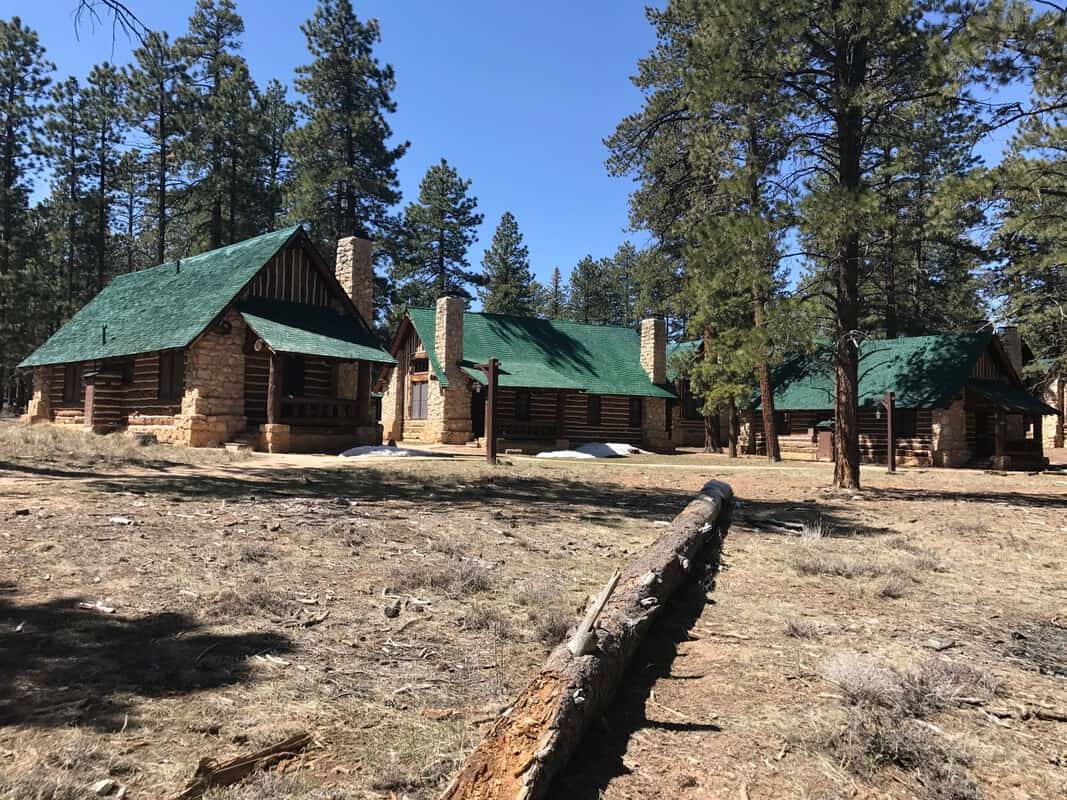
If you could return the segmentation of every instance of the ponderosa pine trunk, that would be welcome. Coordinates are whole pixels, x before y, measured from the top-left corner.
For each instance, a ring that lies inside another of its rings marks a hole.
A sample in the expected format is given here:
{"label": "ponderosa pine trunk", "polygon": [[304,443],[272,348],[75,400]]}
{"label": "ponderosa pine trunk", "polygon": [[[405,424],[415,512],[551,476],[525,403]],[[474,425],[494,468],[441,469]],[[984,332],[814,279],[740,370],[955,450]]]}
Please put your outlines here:
{"label": "ponderosa pine trunk", "polygon": [[731,458],[738,458],[739,423],[736,403],[732,397],[728,405],[728,435],[729,439],[728,446],[728,456]]}
{"label": "ponderosa pine trunk", "polygon": [[[860,488],[860,458],[858,436],[858,342],[855,337],[858,326],[859,301],[858,286],[860,243],[855,217],[850,214],[839,242],[836,268],[835,414],[834,429],[835,470],[834,485],[840,488]],[[850,206],[858,203],[862,186],[861,169],[863,138],[863,114],[856,98],[864,83],[867,57],[867,41],[862,38],[854,38],[844,34],[836,40],[836,79],[841,87],[835,122],[838,157],[838,175],[839,185]]]}
{"label": "ponderosa pine trunk", "polygon": [[1065,395],[1067,388],[1067,376],[1061,375],[1057,380],[1057,406],[1059,413],[1056,419],[1053,445],[1057,448],[1063,448],[1065,443],[1065,413],[1067,413],[1067,404],[1065,404]]}

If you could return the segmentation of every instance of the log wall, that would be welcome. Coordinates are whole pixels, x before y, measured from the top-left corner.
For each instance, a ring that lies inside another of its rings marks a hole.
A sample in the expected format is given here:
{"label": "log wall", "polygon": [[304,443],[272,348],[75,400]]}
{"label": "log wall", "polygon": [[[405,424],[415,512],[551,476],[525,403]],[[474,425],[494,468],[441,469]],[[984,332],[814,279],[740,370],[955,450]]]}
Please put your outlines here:
{"label": "log wall", "polygon": [[[266,423],[267,386],[269,379],[269,351],[265,348],[258,352],[250,348],[245,356],[244,401],[244,412],[250,426]],[[310,398],[336,398],[335,363],[326,359],[305,356],[304,396]]]}
{"label": "log wall", "polygon": [[[84,362],[80,363],[82,376],[88,373],[113,373],[120,377],[110,381],[107,389],[98,388],[94,400],[94,408],[103,408],[100,403],[105,403],[109,409],[105,413],[116,415],[116,425],[125,426],[130,416],[171,418],[180,412],[180,400],[163,400],[158,397],[160,352],[151,352],[130,357]],[[57,365],[52,372],[50,395],[54,421],[60,423],[81,424],[84,420],[84,405],[85,389],[83,380],[79,382],[79,398],[77,402],[63,402],[64,376],[65,365]],[[127,376],[132,379],[127,383],[121,379]]]}

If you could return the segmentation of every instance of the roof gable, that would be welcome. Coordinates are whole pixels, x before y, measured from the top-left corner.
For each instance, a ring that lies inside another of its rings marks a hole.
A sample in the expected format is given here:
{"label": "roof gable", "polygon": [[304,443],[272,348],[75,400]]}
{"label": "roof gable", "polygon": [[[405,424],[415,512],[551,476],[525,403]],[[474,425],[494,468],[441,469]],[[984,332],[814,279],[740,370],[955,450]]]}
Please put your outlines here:
{"label": "roof gable", "polygon": [[[652,383],[640,364],[640,335],[631,328],[593,325],[555,320],[475,312],[464,312],[463,359],[460,365],[473,380],[485,382],[484,375],[473,366],[495,356],[501,362],[500,385],[525,388],[570,389],[598,394],[674,397],[670,392]],[[433,369],[442,385],[447,385],[447,378],[434,351],[436,316],[434,309],[415,309],[409,310],[409,317],[425,347]]]}
{"label": "roof gable", "polygon": [[18,366],[25,367],[93,360],[188,346],[230,304],[241,290],[271,258],[280,249],[301,230],[299,226],[291,226],[221,248],[117,277],[40,347]]}

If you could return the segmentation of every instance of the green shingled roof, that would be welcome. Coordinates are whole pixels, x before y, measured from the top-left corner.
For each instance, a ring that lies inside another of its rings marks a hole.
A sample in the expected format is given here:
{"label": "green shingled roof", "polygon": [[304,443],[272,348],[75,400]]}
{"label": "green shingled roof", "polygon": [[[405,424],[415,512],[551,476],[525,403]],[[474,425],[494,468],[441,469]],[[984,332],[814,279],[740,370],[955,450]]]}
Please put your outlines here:
{"label": "green shingled roof", "polygon": [[299,226],[293,226],[180,260],[180,267],[174,262],[119,276],[77,313],[58,331],[18,366],[25,367],[93,360],[184,347],[203,331],[249,281],[299,230]]}
{"label": "green shingled roof", "polygon": [[[989,344],[992,333],[950,334],[882,340],[864,340],[859,347],[859,406],[872,406],[890,390],[894,391],[896,406],[903,408],[938,408],[947,406],[969,380],[976,359]],[[779,411],[833,409],[835,383],[832,364],[832,355],[828,348],[812,354],[790,358],[774,371],[774,404]]]}
{"label": "green shingled roof", "polygon": [[967,388],[981,394],[993,404],[1006,410],[1055,416],[1059,413],[1055,408],[1037,399],[1025,390],[1003,382],[983,380],[973,380],[967,384]]}
{"label": "green shingled roof", "polygon": [[[674,398],[666,388],[654,385],[640,365],[640,336],[635,330],[623,327],[601,326],[505,315],[465,312],[462,369],[475,380],[485,383],[485,376],[473,366],[494,357],[500,360],[499,385],[509,387],[580,390],[595,394],[629,395]],[[433,349],[435,338],[435,310],[417,308],[409,310],[409,316],[426,350],[438,380],[447,385],[446,377]]]}
{"label": "green shingled roof", "polygon": [[382,349],[378,341],[353,316],[337,313],[332,310],[294,303],[254,299],[243,302],[237,308],[252,329],[273,351],[295,353],[349,360],[362,360],[393,365],[396,361]]}
{"label": "green shingled roof", "polygon": [[672,383],[678,379],[687,363],[698,355],[703,344],[701,340],[674,342],[667,344],[667,380]]}

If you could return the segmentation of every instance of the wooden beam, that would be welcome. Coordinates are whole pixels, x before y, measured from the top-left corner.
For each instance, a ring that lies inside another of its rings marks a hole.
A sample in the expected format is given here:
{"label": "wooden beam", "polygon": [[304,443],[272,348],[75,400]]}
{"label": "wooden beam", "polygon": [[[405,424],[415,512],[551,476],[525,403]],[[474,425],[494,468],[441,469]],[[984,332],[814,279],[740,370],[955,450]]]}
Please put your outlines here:
{"label": "wooden beam", "polygon": [[485,417],[486,453],[488,463],[497,464],[496,404],[497,398],[499,361],[495,358],[489,358],[485,371],[487,378],[487,391]]}
{"label": "wooden beam", "polygon": [[267,424],[272,425],[280,423],[281,413],[281,385],[282,377],[281,372],[282,368],[281,361],[282,357],[278,353],[271,352],[269,356],[269,368],[267,402]]}
{"label": "wooden beam", "polygon": [[884,405],[887,411],[887,471],[890,473],[896,473],[896,467],[895,438],[894,431],[895,401],[895,393],[891,391],[885,396]]}
{"label": "wooden beam", "polygon": [[996,458],[1000,459],[1006,456],[1007,431],[1006,416],[1005,412],[998,407],[995,412],[994,454]]}

